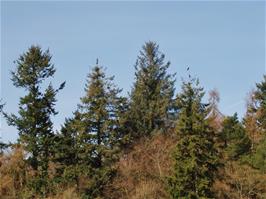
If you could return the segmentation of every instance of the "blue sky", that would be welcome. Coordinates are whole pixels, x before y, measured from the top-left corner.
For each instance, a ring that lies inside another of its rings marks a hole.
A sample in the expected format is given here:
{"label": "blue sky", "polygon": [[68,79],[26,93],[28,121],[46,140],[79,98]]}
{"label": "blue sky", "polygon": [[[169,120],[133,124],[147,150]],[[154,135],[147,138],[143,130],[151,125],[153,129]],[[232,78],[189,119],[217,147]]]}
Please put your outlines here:
{"label": "blue sky", "polygon": [[[145,41],[156,41],[160,46],[160,50],[166,55],[166,59],[171,61],[170,73],[177,73],[176,91],[180,90],[181,77],[186,77],[186,67],[190,66],[191,73],[199,78],[206,91],[217,87],[221,97],[220,108],[223,113],[230,114],[237,112],[242,117],[245,111],[245,98],[248,92],[255,86],[255,82],[260,82],[265,71],[265,2],[227,2],[222,2],[97,2],[1,2],[1,97],[6,104],[5,110],[16,114],[19,97],[25,94],[23,90],[15,88],[10,80],[10,71],[14,69],[13,61],[31,45],[38,44],[44,49],[49,48],[53,57],[52,61],[57,69],[55,77],[52,81],[55,86],[66,80],[66,86],[57,97],[58,101],[56,107],[59,113],[53,120],[55,124],[55,129],[59,129],[65,117],[70,117],[75,109],[80,97],[84,94],[84,88],[86,77],[90,69],[95,63],[96,58],[99,58],[99,63],[107,68],[107,74],[115,76],[115,81],[118,86],[124,89],[123,94],[127,93],[131,89],[134,79],[134,66],[138,53]],[[17,137],[16,129],[8,126],[2,118],[1,129],[1,136],[4,141],[14,141]]]}

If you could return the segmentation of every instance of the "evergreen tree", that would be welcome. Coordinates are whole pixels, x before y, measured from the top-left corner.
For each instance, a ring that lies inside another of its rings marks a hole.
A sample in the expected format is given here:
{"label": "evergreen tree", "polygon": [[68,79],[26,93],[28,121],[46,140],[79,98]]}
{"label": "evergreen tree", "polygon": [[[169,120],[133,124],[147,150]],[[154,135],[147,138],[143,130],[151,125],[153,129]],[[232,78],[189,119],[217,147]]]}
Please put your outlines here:
{"label": "evergreen tree", "polygon": [[76,112],[75,117],[70,119],[66,119],[64,124],[61,129],[60,133],[56,134],[55,139],[55,149],[54,153],[53,162],[57,164],[56,175],[56,181],[60,182],[63,180],[64,183],[70,184],[74,182],[78,188],[79,186],[78,182],[78,177],[80,173],[79,168],[78,166],[81,162],[78,156],[79,148],[78,136],[77,136],[80,131],[79,126],[77,123],[80,120],[78,112]]}
{"label": "evergreen tree", "polygon": [[264,75],[263,80],[261,83],[256,84],[257,88],[255,92],[255,97],[256,105],[254,111],[256,111],[258,115],[258,119],[257,120],[259,125],[265,133],[266,129],[266,75]]}
{"label": "evergreen tree", "polygon": [[131,127],[131,131],[133,137],[139,137],[143,135],[149,135],[152,131],[156,129],[163,128],[166,120],[167,120],[167,114],[171,107],[173,94],[174,94],[174,75],[167,74],[167,70],[170,66],[170,62],[164,62],[165,55],[159,52],[159,47],[156,43],[152,42],[147,42],[143,47],[137,59],[135,67],[135,79],[136,81],[133,88],[131,93],[130,110],[128,116],[131,123],[128,127]]}
{"label": "evergreen tree", "polygon": [[[88,76],[87,82],[85,88],[85,96],[81,98],[81,104],[79,104],[78,109],[75,113],[73,119],[68,119],[62,128],[58,140],[58,149],[56,157],[62,166],[61,168],[61,175],[63,172],[65,179],[72,181],[74,180],[79,190],[84,193],[84,198],[94,198],[100,195],[104,184],[110,180],[114,171],[112,167],[113,162],[117,160],[120,148],[125,142],[125,138],[121,124],[123,123],[123,116],[127,109],[127,99],[117,95],[122,91],[113,84],[113,77],[106,77],[103,68],[97,65],[96,65]],[[80,187],[79,181],[87,182],[81,186]]]}
{"label": "evergreen tree", "polygon": [[81,136],[81,139],[84,144],[88,146],[89,154],[87,163],[90,167],[91,171],[87,174],[90,178],[90,185],[86,191],[89,196],[93,198],[101,193],[103,186],[110,178],[112,174],[112,164],[117,158],[117,153],[119,149],[120,142],[123,138],[119,122],[122,115],[119,115],[123,112],[125,99],[117,96],[121,91],[112,83],[113,77],[110,78],[106,77],[102,67],[97,65],[92,70],[88,77],[88,80],[85,89],[86,95],[81,98],[81,104],[79,107],[81,115],[81,121],[84,131]]}
{"label": "evergreen tree", "polygon": [[224,148],[226,152],[226,156],[230,159],[237,159],[242,155],[246,153],[250,150],[251,143],[250,140],[246,134],[245,130],[241,123],[238,120],[238,119],[236,112],[233,116],[225,118],[222,124],[222,127],[221,138],[224,142],[223,147]]}
{"label": "evergreen tree", "polygon": [[179,109],[178,119],[176,129],[179,139],[174,152],[174,159],[175,163],[174,168],[174,175],[170,177],[168,182],[169,186],[169,190],[172,198],[213,198],[212,187],[214,180],[214,176],[217,170],[218,165],[217,152],[214,146],[214,139],[213,141],[214,134],[213,130],[210,126],[206,117],[208,115],[207,106],[201,102],[204,94],[203,90],[195,79],[191,79],[187,82],[183,82],[182,91],[177,97],[177,106]]}
{"label": "evergreen tree", "polygon": [[121,131],[120,133],[119,128],[119,120],[121,116],[119,115],[120,111],[123,107],[123,98],[117,96],[122,90],[117,88],[112,82],[114,77],[108,78],[106,77],[102,67],[98,66],[93,68],[91,73],[89,74],[88,79],[85,90],[86,94],[85,96],[81,98],[81,104],[79,105],[79,109],[81,116],[81,121],[83,125],[84,131],[84,141],[85,141],[95,146],[94,161],[95,167],[102,167],[103,161],[107,162],[107,161],[108,153],[112,153],[112,151],[117,149],[117,144],[116,140],[122,139]]}
{"label": "evergreen tree", "polygon": [[244,158],[243,162],[246,162],[254,168],[258,169],[263,173],[265,174],[266,172],[266,135],[256,146],[253,152],[246,157]]}
{"label": "evergreen tree", "polygon": [[55,72],[55,68],[51,63],[51,56],[48,50],[43,52],[39,46],[31,46],[27,52],[20,56],[16,63],[16,70],[12,72],[12,80],[14,85],[19,88],[22,88],[28,92],[25,96],[20,98],[18,116],[13,114],[9,115],[5,113],[4,114],[9,124],[14,126],[18,129],[19,137],[19,142],[24,145],[25,149],[29,154],[28,159],[28,163],[36,173],[36,177],[31,186],[38,192],[46,196],[48,183],[48,165],[51,154],[51,150],[53,147],[53,125],[50,117],[56,115],[57,113],[54,107],[56,101],[55,97],[59,90],[63,89],[65,83],[61,84],[59,88],[55,90],[50,83],[46,89],[42,89],[41,86],[45,79],[53,76]]}

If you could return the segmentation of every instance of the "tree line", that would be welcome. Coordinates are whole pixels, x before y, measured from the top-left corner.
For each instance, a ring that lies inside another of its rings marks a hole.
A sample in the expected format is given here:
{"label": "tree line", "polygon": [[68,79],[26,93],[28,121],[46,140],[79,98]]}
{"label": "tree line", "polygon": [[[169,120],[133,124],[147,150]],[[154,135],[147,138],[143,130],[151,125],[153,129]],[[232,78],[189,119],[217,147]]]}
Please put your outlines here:
{"label": "tree line", "polygon": [[[169,74],[170,62],[165,61],[165,55],[159,51],[159,45],[150,41],[144,44],[137,58],[135,66],[135,81],[128,97],[120,95],[122,90],[114,82],[114,77],[106,76],[105,69],[97,63],[88,74],[83,96],[71,116],[67,116],[59,131],[54,132],[52,118],[59,113],[55,110],[56,96],[65,86],[65,82],[61,83],[58,87],[54,87],[51,82],[47,84],[54,77],[56,70],[52,62],[52,57],[49,50],[44,51],[38,46],[32,46],[15,61],[15,69],[11,74],[11,79],[15,87],[24,89],[26,93],[19,101],[17,114],[9,114],[2,110],[4,105],[1,105],[1,111],[8,124],[16,127],[19,135],[17,142],[8,146],[22,157],[15,167],[4,168],[8,165],[5,152],[7,144],[1,143],[1,160],[0,169],[2,177],[11,176],[14,189],[12,193],[1,183],[1,195],[16,198],[46,198],[57,194],[58,190],[73,186],[79,198],[109,198],[103,194],[104,187],[116,176],[116,162],[130,151],[135,143],[144,138],[150,138],[156,134],[164,134],[169,135],[173,132],[177,138],[177,142],[172,154],[174,164],[172,175],[163,177],[170,198],[222,198],[227,196],[217,196],[217,191],[213,187],[217,179],[221,179],[229,162],[231,166],[236,162],[242,165],[248,165],[263,177],[266,171],[266,75],[261,83],[256,83],[256,89],[251,92],[247,105],[247,110],[243,121],[239,121],[237,114],[230,116],[225,116],[218,110],[219,96],[217,91],[211,91],[209,102],[203,102],[204,90],[201,86],[198,79],[190,76],[182,82],[181,91],[175,95],[176,74]],[[246,198],[264,198],[266,191],[263,187],[264,178],[258,181],[258,189],[247,193]],[[229,186],[238,186],[236,182]]]}

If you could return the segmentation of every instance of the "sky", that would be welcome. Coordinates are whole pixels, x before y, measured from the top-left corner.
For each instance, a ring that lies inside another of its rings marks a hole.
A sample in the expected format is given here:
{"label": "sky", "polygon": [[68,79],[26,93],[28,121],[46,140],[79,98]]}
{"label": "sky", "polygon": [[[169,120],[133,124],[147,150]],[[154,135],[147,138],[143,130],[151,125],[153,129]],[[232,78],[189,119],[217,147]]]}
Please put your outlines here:
{"label": "sky", "polygon": [[[124,96],[131,90],[134,80],[134,64],[143,44],[148,41],[154,41],[158,43],[161,51],[171,63],[169,73],[176,73],[176,92],[180,91],[181,79],[187,77],[186,67],[190,66],[190,73],[199,78],[201,85],[205,88],[206,94],[211,89],[215,88],[219,91],[221,100],[219,106],[222,113],[229,115],[237,112],[241,118],[245,112],[245,99],[249,91],[255,87],[255,83],[261,81],[266,68],[265,63],[265,1],[249,2],[245,1],[239,2],[222,1],[218,2],[129,2],[88,2],[84,1],[76,2],[13,2],[1,1],[1,100],[6,104],[4,108],[7,113],[17,113],[19,100],[25,94],[25,90],[14,87],[10,79],[10,71],[15,69],[14,61],[32,45],[39,44],[44,50],[49,48],[50,52],[53,56],[52,62],[57,70],[53,79],[49,79],[55,86],[59,86],[61,82],[66,81],[66,86],[57,96],[56,108],[60,113],[53,118],[55,129],[59,129],[66,117],[71,117],[84,93],[84,87],[87,75],[95,64],[97,58],[99,58],[99,64],[107,68],[106,74],[115,76],[115,82],[123,91]],[[17,130],[13,127],[8,126],[2,117],[1,122],[0,136],[4,142],[10,141],[14,142],[18,137]]]}

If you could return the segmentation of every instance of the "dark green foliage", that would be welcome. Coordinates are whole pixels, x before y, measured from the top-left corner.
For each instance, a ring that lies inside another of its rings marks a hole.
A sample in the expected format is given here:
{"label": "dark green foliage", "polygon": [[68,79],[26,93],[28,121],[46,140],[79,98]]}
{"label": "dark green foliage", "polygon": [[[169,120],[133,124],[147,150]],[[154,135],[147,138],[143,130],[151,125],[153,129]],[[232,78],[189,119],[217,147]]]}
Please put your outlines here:
{"label": "dark green foliage", "polygon": [[223,122],[222,125],[221,140],[223,140],[223,147],[225,151],[226,156],[230,159],[235,160],[239,158],[240,156],[245,154],[249,152],[251,146],[251,142],[247,135],[246,134],[244,127],[242,125],[238,120],[237,114],[234,114],[234,115],[230,117],[226,117]]}
{"label": "dark green foliage", "polygon": [[79,145],[77,135],[79,131],[78,127],[76,124],[78,120],[79,122],[78,114],[76,114],[74,119],[67,119],[61,129],[60,133],[58,133],[55,137],[55,149],[54,153],[53,162],[57,163],[56,176],[55,181],[60,182],[68,183],[69,184],[74,183],[78,185],[78,177],[80,173],[78,166],[80,162],[78,155]]}
{"label": "dark green foliage", "polygon": [[90,181],[89,185],[86,189],[86,193],[92,198],[98,196],[101,192],[103,186],[110,177],[112,173],[112,163],[117,160],[117,155],[121,142],[123,142],[123,132],[121,132],[120,121],[125,108],[124,103],[125,99],[117,95],[122,91],[116,88],[112,82],[113,78],[106,78],[102,67],[96,66],[89,75],[85,90],[86,94],[81,100],[81,104],[79,108],[82,131],[80,133],[79,137],[80,145],[85,147],[79,152],[81,161],[83,161],[85,165],[90,167],[90,171],[88,174]]}
{"label": "dark green foliage", "polygon": [[264,173],[266,173],[266,135],[265,138],[260,142],[256,148],[255,152],[253,153],[251,158],[253,159],[251,161],[253,166],[254,167],[260,170]]}
{"label": "dark green foliage", "polygon": [[64,82],[59,88],[55,90],[50,83],[46,89],[41,89],[41,83],[46,79],[53,76],[55,72],[54,66],[50,63],[51,57],[48,50],[44,52],[37,46],[31,46],[27,52],[20,56],[18,60],[15,62],[17,66],[14,72],[12,72],[12,79],[13,83],[16,87],[23,88],[27,93],[25,96],[20,98],[18,116],[12,114],[10,115],[4,114],[9,124],[14,126],[18,129],[19,135],[19,141],[25,148],[29,154],[28,161],[29,164],[36,173],[36,178],[34,179],[32,184],[36,185],[36,191],[45,195],[47,193],[48,167],[50,157],[53,144],[53,125],[50,118],[58,113],[56,112],[54,106],[56,101],[55,97],[59,90],[61,90],[64,86]]}
{"label": "dark green foliage", "polygon": [[86,95],[81,99],[81,103],[79,106],[80,117],[83,130],[81,137],[84,142],[93,146],[94,153],[93,157],[93,161],[96,167],[101,167],[103,161],[107,163],[109,158],[113,159],[111,154],[118,149],[120,140],[122,143],[123,136],[119,126],[120,119],[124,110],[124,98],[117,96],[122,91],[116,88],[112,83],[113,77],[109,78],[106,78],[102,68],[98,66],[93,68],[91,75],[89,73],[88,81],[85,89]]}
{"label": "dark green foliage", "polygon": [[173,94],[174,94],[174,75],[167,74],[167,70],[170,66],[170,62],[164,62],[165,56],[159,50],[159,46],[153,42],[146,42],[136,62],[135,69],[136,69],[135,76],[136,81],[133,88],[131,93],[130,110],[128,116],[131,123],[129,126],[131,128],[132,136],[135,137],[139,137],[149,135],[153,130],[163,128],[167,119],[167,114],[171,107]]}
{"label": "dark green foliage", "polygon": [[[62,127],[61,132],[57,137],[57,142],[58,147],[55,161],[60,164],[58,171],[65,181],[75,182],[77,189],[82,191],[85,198],[94,198],[100,195],[104,184],[109,181],[113,174],[112,164],[117,160],[120,148],[126,141],[122,126],[123,122],[123,116],[127,109],[127,99],[117,95],[122,91],[117,89],[113,83],[113,77],[109,78],[106,77],[102,67],[96,65],[88,76],[87,83],[85,89],[86,94],[81,99],[81,103],[74,114],[74,118],[66,120],[65,125]],[[87,181],[81,185],[80,181]]]}
{"label": "dark green foliage", "polygon": [[198,86],[198,82],[193,79],[188,82],[183,82],[182,91],[177,97],[177,106],[179,109],[179,114],[176,129],[179,139],[173,156],[175,162],[174,171],[174,175],[170,177],[168,182],[170,194],[171,194],[172,198],[213,198],[213,194],[211,190],[214,180],[214,176],[218,166],[217,153],[216,149],[214,147],[214,139],[213,141],[214,134],[213,130],[208,123],[206,117],[208,113],[207,109],[207,105],[202,103],[201,101],[204,94],[203,89]]}
{"label": "dark green foliage", "polygon": [[254,111],[257,111],[258,115],[258,122],[260,127],[262,127],[266,132],[266,75],[264,75],[264,80],[260,83],[256,84],[257,88],[255,92],[255,94],[256,106]]}
{"label": "dark green foliage", "polygon": [[266,137],[264,137],[259,143],[256,147],[254,151],[250,154],[246,155],[248,156],[243,157],[242,161],[243,163],[247,163],[253,167],[254,168],[258,169],[263,173],[265,174],[266,172]]}

